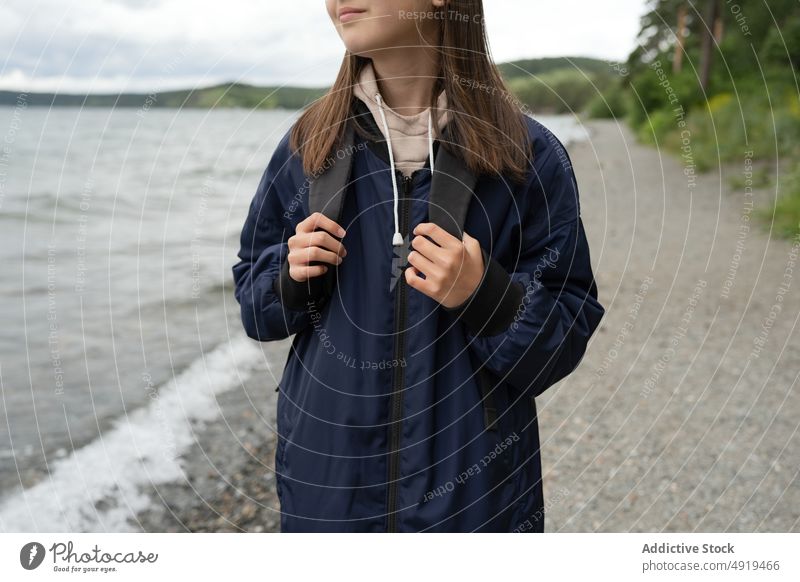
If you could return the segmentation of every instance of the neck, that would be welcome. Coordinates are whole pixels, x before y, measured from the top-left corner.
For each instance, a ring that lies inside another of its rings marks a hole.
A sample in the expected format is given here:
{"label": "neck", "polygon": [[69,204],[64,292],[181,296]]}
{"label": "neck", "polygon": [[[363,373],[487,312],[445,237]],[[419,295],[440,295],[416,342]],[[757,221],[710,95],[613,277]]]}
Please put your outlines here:
{"label": "neck", "polygon": [[372,58],[373,66],[380,93],[387,105],[399,114],[410,116],[418,114],[430,107],[432,93],[440,68],[439,55],[433,47],[421,46],[419,47],[405,47],[401,49],[382,51],[380,55]]}

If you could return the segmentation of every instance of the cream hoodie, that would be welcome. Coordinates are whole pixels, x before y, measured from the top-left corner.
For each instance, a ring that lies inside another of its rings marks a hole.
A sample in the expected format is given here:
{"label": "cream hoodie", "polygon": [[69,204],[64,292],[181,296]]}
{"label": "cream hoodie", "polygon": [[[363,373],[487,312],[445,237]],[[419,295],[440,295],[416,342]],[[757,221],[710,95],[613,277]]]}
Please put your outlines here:
{"label": "cream hoodie", "polygon": [[[383,109],[391,136],[392,151],[394,155],[395,166],[406,176],[423,167],[429,155],[428,128],[430,107],[415,115],[408,116],[400,114],[387,106],[384,101]],[[354,88],[354,95],[363,101],[369,108],[382,134],[386,137],[380,111],[380,106],[374,97],[379,90],[371,59],[362,69],[357,83]],[[438,98],[437,105],[439,113],[438,127],[441,132],[450,118],[450,113],[447,109],[446,93],[442,91]]]}

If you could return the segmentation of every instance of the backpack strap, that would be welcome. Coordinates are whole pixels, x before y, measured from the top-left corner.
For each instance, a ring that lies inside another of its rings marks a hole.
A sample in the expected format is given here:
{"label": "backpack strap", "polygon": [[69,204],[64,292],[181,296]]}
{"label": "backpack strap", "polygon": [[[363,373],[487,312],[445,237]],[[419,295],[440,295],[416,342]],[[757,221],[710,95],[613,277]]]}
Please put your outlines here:
{"label": "backpack strap", "polygon": [[[462,158],[452,153],[440,143],[436,157],[428,208],[429,220],[459,239],[463,238],[464,225],[469,207],[472,200],[477,182],[477,177],[468,167]],[[484,411],[484,425],[487,430],[498,432],[496,399],[494,394],[497,384],[493,380],[492,375],[483,362],[479,362],[473,352],[469,350],[470,356]],[[450,140],[449,126],[445,128],[445,139]],[[459,147],[451,142],[451,147]]]}
{"label": "backpack strap", "polygon": [[[349,185],[353,158],[356,151],[354,144],[354,131],[351,123],[346,122],[343,137],[339,145],[328,159],[327,167],[324,171],[311,181],[308,198],[309,202],[309,215],[318,212],[338,223],[341,218],[344,198]],[[321,307],[332,295],[335,289],[337,276],[337,269],[329,269],[319,277],[320,291],[317,299]],[[311,261],[309,265],[324,264],[317,261]]]}
{"label": "backpack strap", "polygon": [[349,184],[353,157],[356,150],[354,146],[354,131],[352,124],[348,122],[345,126],[344,134],[337,149],[328,157],[328,165],[324,172],[311,181],[309,195],[309,214],[320,212],[337,223],[341,216],[346,189]]}
{"label": "backpack strap", "polygon": [[[428,208],[429,221],[436,224],[455,237],[461,239],[468,210],[473,197],[478,177],[468,167],[462,158],[449,151],[447,147],[440,143],[436,156]],[[444,136],[449,147],[459,147],[449,140],[449,126],[445,128]]]}
{"label": "backpack strap", "polygon": [[[450,140],[450,125],[443,130],[443,137],[447,147],[441,142],[437,148],[428,206],[429,221],[436,224],[455,237],[462,238],[465,221],[477,182],[477,177],[468,167],[462,157],[447,149],[459,147]],[[330,157],[328,167],[311,182],[309,196],[309,213],[321,212],[336,222],[340,219],[343,206],[343,200],[350,182],[353,157],[356,151],[353,119],[349,119],[339,146]]]}

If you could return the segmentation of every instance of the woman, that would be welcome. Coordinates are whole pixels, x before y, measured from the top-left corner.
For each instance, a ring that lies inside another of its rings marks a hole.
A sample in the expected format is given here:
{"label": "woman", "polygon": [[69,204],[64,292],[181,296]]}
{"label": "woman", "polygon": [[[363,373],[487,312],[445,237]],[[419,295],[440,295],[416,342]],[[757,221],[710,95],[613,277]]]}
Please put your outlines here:
{"label": "woman", "polygon": [[544,505],[535,397],[575,369],[604,313],[597,296],[570,157],[552,133],[516,108],[487,52],[481,0],[327,0],[327,9],[347,49],[339,75],[328,94],[308,108],[278,145],[255,194],[241,236],[240,261],[232,268],[246,334],[263,342],[295,336],[278,388],[276,471],[282,531],[544,531]]}

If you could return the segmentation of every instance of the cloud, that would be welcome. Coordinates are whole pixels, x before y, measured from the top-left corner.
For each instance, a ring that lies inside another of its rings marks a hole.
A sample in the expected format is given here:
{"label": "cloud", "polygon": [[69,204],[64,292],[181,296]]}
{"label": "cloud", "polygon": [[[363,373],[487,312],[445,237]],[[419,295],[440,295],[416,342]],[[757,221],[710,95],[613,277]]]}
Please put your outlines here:
{"label": "cloud", "polygon": [[[328,85],[334,78],[343,54],[342,44],[329,20],[322,0],[295,0],[280,10],[275,2],[243,0],[49,0],[6,0],[0,7],[0,53],[7,56],[0,67],[0,88],[73,92],[152,91],[236,80],[259,84]],[[617,0],[612,11],[607,4],[573,0],[562,0],[558,3],[524,0],[485,0],[493,56],[499,61],[540,56],[581,55],[623,59],[632,48],[644,0]]]}
{"label": "cloud", "polygon": [[585,0],[484,0],[488,33],[493,56],[499,62],[520,59],[550,56],[588,56],[613,60],[625,60],[634,47],[640,24],[640,18],[645,12],[645,0],[615,0],[611,2],[600,2]]}

